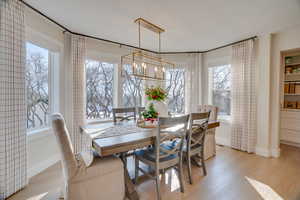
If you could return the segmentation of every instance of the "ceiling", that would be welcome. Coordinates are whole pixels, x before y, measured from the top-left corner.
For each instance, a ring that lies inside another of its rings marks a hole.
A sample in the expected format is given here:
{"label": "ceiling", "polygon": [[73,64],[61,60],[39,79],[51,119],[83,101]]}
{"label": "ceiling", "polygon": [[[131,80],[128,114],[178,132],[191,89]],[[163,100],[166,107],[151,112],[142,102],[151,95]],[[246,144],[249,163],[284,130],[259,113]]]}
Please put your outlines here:
{"label": "ceiling", "polygon": [[[137,25],[132,22],[140,16],[165,29],[167,31],[162,34],[162,51],[203,51],[264,33],[270,33],[294,26],[300,25],[300,0],[184,0],[100,0],[25,0],[25,2],[74,32],[80,33],[135,46],[138,46],[138,33]],[[142,48],[150,49],[157,51],[158,45],[158,40],[156,34],[142,29]]]}

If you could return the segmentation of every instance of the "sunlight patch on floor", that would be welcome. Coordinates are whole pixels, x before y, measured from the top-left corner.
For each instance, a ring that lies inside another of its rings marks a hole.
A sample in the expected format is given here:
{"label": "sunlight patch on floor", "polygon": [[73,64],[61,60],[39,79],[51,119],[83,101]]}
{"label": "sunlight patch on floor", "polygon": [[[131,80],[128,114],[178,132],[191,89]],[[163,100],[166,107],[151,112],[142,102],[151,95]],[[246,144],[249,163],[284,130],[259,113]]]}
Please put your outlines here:
{"label": "sunlight patch on floor", "polygon": [[171,192],[172,192],[180,188],[179,180],[177,175],[176,171],[172,169],[171,172],[171,178],[170,176],[171,182],[170,180],[171,184]]}
{"label": "sunlight patch on floor", "polygon": [[47,192],[40,194],[29,198],[26,200],[41,200],[48,195],[48,192]]}
{"label": "sunlight patch on floor", "polygon": [[271,187],[263,183],[256,180],[252,179],[248,177],[245,177],[247,181],[251,184],[264,200],[284,200],[281,196],[274,191]]}

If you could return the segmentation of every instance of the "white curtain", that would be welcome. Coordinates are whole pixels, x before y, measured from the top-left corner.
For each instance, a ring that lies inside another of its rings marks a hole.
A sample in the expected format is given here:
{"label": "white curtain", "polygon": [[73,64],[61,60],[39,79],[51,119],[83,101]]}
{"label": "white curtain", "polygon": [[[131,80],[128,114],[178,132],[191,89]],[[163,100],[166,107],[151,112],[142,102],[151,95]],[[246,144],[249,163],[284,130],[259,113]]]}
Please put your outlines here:
{"label": "white curtain", "polygon": [[80,132],[80,126],[84,125],[85,123],[86,90],[85,89],[86,82],[85,75],[86,77],[85,70],[86,48],[86,38],[66,32],[64,36],[65,42],[64,41],[65,69],[66,84],[65,95],[65,102],[66,110],[64,114],[68,129],[70,133],[74,149],[74,153],[79,153],[83,150],[84,146],[84,142],[82,136]]}
{"label": "white curtain", "polygon": [[188,56],[188,59],[184,67],[185,71],[185,113],[197,112],[197,107],[200,103],[201,78],[200,79],[201,61],[201,54],[192,54]]}
{"label": "white curtain", "polygon": [[26,126],[26,105],[25,82],[25,38],[24,15],[24,5],[17,0],[0,0],[0,199],[5,198],[11,195],[24,187],[27,183],[27,171]]}
{"label": "white curtain", "polygon": [[249,40],[232,46],[232,66],[231,64],[232,72],[232,124],[231,145],[233,148],[251,153],[254,152],[256,143],[256,102],[255,79],[255,55],[254,40]]}

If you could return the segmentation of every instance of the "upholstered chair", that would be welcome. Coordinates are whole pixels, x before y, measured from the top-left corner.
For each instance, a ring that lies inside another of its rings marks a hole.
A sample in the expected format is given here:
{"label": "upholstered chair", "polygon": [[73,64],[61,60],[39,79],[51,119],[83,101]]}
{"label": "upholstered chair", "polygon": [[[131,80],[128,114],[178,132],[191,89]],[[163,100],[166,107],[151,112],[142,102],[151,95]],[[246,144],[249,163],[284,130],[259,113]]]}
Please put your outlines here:
{"label": "upholstered chair", "polygon": [[79,156],[74,155],[73,148],[68,131],[66,128],[62,115],[58,114],[51,115],[53,130],[56,137],[61,157],[64,179],[64,200],[93,200],[106,199],[123,200],[125,196],[124,174],[123,165],[120,159],[115,157],[106,157],[104,158],[96,157],[91,165],[87,168],[86,166]]}
{"label": "upholstered chair", "polygon": [[[206,133],[204,144],[204,159],[206,160],[216,155],[216,143],[215,136],[216,130],[215,128],[213,129],[208,129]],[[217,120],[218,112],[218,107],[210,105],[199,105],[197,108],[197,112],[209,112],[210,110],[210,114],[209,121],[215,121]]]}

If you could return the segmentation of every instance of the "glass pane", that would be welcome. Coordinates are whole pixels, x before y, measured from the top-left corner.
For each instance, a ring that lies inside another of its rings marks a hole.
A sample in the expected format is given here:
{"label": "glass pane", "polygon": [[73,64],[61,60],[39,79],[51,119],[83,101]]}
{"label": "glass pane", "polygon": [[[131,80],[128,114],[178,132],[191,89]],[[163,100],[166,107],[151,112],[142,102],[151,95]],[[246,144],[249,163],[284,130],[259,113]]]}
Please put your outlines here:
{"label": "glass pane", "polygon": [[222,66],[219,66],[208,69],[212,72],[209,73],[212,75],[212,89],[211,87],[212,93],[212,104],[218,107],[219,109],[219,115],[230,115],[231,109],[231,69],[230,65],[226,65]]}
{"label": "glass pane", "polygon": [[123,68],[124,77],[123,82],[123,106],[125,107],[129,107],[142,106],[143,104],[142,102],[144,93],[143,82],[140,78],[134,77],[130,75],[132,69],[130,65],[124,65]]}
{"label": "glass pane", "polygon": [[166,90],[168,94],[168,108],[171,113],[183,113],[185,112],[184,108],[185,102],[184,92],[185,84],[184,73],[185,73],[183,69],[167,69],[166,72]]}
{"label": "glass pane", "polygon": [[90,60],[86,60],[86,90],[87,94],[86,111],[87,119],[99,119],[110,118],[112,117],[113,97],[113,84],[114,64],[107,63],[96,61]]}
{"label": "glass pane", "polygon": [[49,90],[48,85],[48,50],[37,46],[30,43],[26,43],[26,81],[27,103],[27,129],[36,129],[44,127],[48,125],[49,98],[48,91]]}

